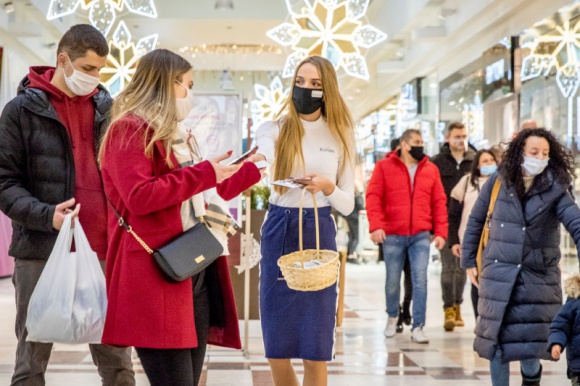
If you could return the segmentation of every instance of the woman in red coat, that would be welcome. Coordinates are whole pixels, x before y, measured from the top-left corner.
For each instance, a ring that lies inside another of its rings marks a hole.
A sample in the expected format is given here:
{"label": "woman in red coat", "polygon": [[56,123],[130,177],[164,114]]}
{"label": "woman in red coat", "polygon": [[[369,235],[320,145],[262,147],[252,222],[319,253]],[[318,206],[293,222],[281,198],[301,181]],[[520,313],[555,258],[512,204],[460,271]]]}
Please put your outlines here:
{"label": "woman in red coat", "polygon": [[[184,141],[177,140],[179,122],[183,120],[191,109],[191,95],[188,91],[193,85],[192,67],[184,58],[166,50],[155,50],[141,58],[132,81],[114,102],[112,122],[103,141],[100,157],[105,192],[111,203],[135,232],[154,250],[183,233],[186,220],[182,220],[183,209],[192,197],[208,189],[217,187],[218,194],[228,201],[261,179],[261,173],[252,161],[239,166],[226,166],[218,163],[230,154],[213,160],[187,164],[182,163],[183,153],[177,151]],[[207,343],[237,349],[241,348],[236,311],[226,258],[222,256],[199,276],[176,283],[168,281],[152,258],[132,235],[119,226],[114,210],[109,209],[109,246],[106,272],[109,303],[103,338],[104,343],[119,346],[135,346],[151,385],[198,385]]]}

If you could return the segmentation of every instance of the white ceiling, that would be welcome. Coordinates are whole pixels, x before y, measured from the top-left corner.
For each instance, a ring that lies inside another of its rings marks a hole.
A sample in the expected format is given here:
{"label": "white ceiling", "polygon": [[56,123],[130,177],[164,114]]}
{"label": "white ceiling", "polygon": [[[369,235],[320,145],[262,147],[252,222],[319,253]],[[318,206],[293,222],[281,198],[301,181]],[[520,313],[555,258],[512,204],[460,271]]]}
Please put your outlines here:
{"label": "white ceiling", "polygon": [[[379,107],[398,92],[400,86],[416,77],[425,76],[435,71],[442,77],[447,76],[475,59],[503,37],[516,34],[565,5],[570,4],[572,0],[372,0],[368,12],[369,23],[389,34],[388,40],[369,50],[366,57],[372,78],[368,82],[341,75],[341,89],[357,118]],[[154,33],[159,33],[159,46],[177,51],[180,47],[207,44],[260,44],[276,46],[275,42],[266,37],[265,32],[288,19],[285,0],[233,0],[235,10],[215,10],[215,0],[155,0],[159,16],[156,20],[125,13],[118,18],[125,21],[135,39]],[[71,25],[87,21],[87,14],[82,12],[49,23],[43,18],[48,8],[49,0],[12,0],[17,5],[16,20],[22,20],[20,6],[29,14],[24,19],[43,28],[42,45],[32,38],[20,38],[21,42],[29,47],[31,54],[46,58],[47,63],[53,62],[50,54],[54,49],[47,45],[59,40],[59,35]],[[281,54],[243,55],[199,54],[194,58],[189,54],[184,54],[198,70],[222,70],[228,68],[239,71],[280,71],[283,67],[288,50],[283,49]],[[413,39],[413,30],[426,27],[443,27],[448,32],[443,37],[427,39]],[[11,23],[0,10],[0,27],[7,31]],[[388,72],[377,73],[377,66]]]}

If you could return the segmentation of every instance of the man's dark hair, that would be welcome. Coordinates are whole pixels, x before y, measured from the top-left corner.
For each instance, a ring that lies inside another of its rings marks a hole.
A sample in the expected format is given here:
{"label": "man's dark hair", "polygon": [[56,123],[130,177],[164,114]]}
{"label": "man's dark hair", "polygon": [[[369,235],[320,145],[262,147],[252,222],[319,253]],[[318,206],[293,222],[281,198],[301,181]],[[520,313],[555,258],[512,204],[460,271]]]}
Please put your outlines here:
{"label": "man's dark hair", "polygon": [[407,129],[402,135],[400,139],[401,142],[405,142],[408,143],[414,133],[415,134],[420,136],[422,135],[420,130],[414,129]]}
{"label": "man's dark hair", "polygon": [[108,55],[109,49],[106,39],[100,31],[91,25],[85,24],[79,24],[71,27],[63,36],[58,44],[57,55],[58,55],[62,52],[67,52],[71,61],[86,56],[88,51],[93,50],[98,56],[103,57]]}
{"label": "man's dark hair", "polygon": [[465,127],[465,125],[463,123],[456,121],[455,122],[451,122],[448,126],[447,130],[447,134],[448,134],[452,133],[450,132],[456,129],[464,129]]}
{"label": "man's dark hair", "polygon": [[400,144],[401,139],[399,138],[393,138],[390,143],[390,147],[391,151],[394,151]]}

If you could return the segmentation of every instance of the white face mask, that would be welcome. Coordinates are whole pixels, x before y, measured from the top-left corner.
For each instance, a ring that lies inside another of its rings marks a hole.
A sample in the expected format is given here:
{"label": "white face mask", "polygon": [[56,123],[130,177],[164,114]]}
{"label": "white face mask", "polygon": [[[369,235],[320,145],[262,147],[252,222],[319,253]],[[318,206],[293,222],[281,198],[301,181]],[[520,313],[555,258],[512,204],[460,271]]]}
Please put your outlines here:
{"label": "white face mask", "polygon": [[542,173],[548,165],[549,159],[541,160],[532,157],[528,157],[524,156],[524,163],[520,164],[525,171],[528,176],[536,176]]}
{"label": "white face mask", "polygon": [[100,83],[100,78],[92,76],[80,71],[76,70],[72,64],[72,62],[68,56],[67,57],[73,69],[71,76],[67,76],[63,68],[65,82],[67,86],[75,95],[80,96],[85,96],[91,94]]}
{"label": "white face mask", "polygon": [[178,82],[181,86],[185,88],[187,92],[187,96],[183,98],[176,98],[176,103],[177,113],[179,121],[185,120],[193,108],[194,106],[194,99],[189,89],[186,88],[182,83]]}

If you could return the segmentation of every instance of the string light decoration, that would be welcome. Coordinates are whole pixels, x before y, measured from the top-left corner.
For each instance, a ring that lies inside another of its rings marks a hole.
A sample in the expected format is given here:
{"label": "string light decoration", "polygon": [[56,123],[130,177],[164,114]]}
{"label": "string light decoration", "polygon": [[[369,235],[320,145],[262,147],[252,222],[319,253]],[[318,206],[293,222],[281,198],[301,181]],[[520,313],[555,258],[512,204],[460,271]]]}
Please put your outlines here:
{"label": "string light decoration", "polygon": [[254,127],[258,127],[261,123],[274,120],[275,116],[282,108],[290,93],[290,88],[285,88],[280,77],[276,76],[272,81],[268,87],[261,84],[255,84],[254,87],[255,98],[251,103],[251,111]]}
{"label": "string light decoration", "polygon": [[105,36],[107,36],[117,18],[117,13],[123,12],[124,8],[131,13],[152,18],[157,18],[158,14],[153,0],[51,0],[48,10],[47,16],[47,20],[51,20],[63,17],[75,13],[80,5],[83,10],[89,11],[89,22]]}
{"label": "string light decoration", "polygon": [[546,76],[550,74],[552,70],[556,70],[556,80],[562,94],[567,98],[573,97],[576,93],[580,84],[579,58],[580,54],[580,23],[579,21],[572,28],[568,20],[561,26],[557,26],[554,31],[546,35],[527,37],[522,44],[522,48],[528,48],[532,52],[522,60],[521,80],[526,81],[541,76]]}
{"label": "string light decoration", "polygon": [[134,75],[138,59],[155,48],[158,38],[157,34],[152,35],[142,38],[135,44],[132,40],[130,32],[125,23],[122,20],[117,27],[113,35],[113,39],[109,43],[109,53],[105,66],[100,72],[101,83],[107,88],[113,97],[117,96],[125,87],[130,81]]}
{"label": "string light decoration", "polygon": [[215,55],[232,54],[246,55],[251,54],[257,55],[266,54],[274,54],[278,55],[282,53],[282,48],[261,44],[201,44],[203,45],[189,46],[184,46],[179,49],[180,53],[191,53],[194,58],[196,54],[213,54]]}
{"label": "string light decoration", "polygon": [[267,36],[283,46],[291,46],[294,52],[288,56],[282,75],[284,78],[291,77],[297,65],[306,57],[312,55],[322,56],[331,61],[337,70],[342,68],[347,75],[362,79],[369,80],[369,73],[365,57],[361,49],[368,49],[387,39],[387,35],[383,32],[361,20],[365,17],[370,0],[285,0],[292,22],[286,22],[268,31]]}

